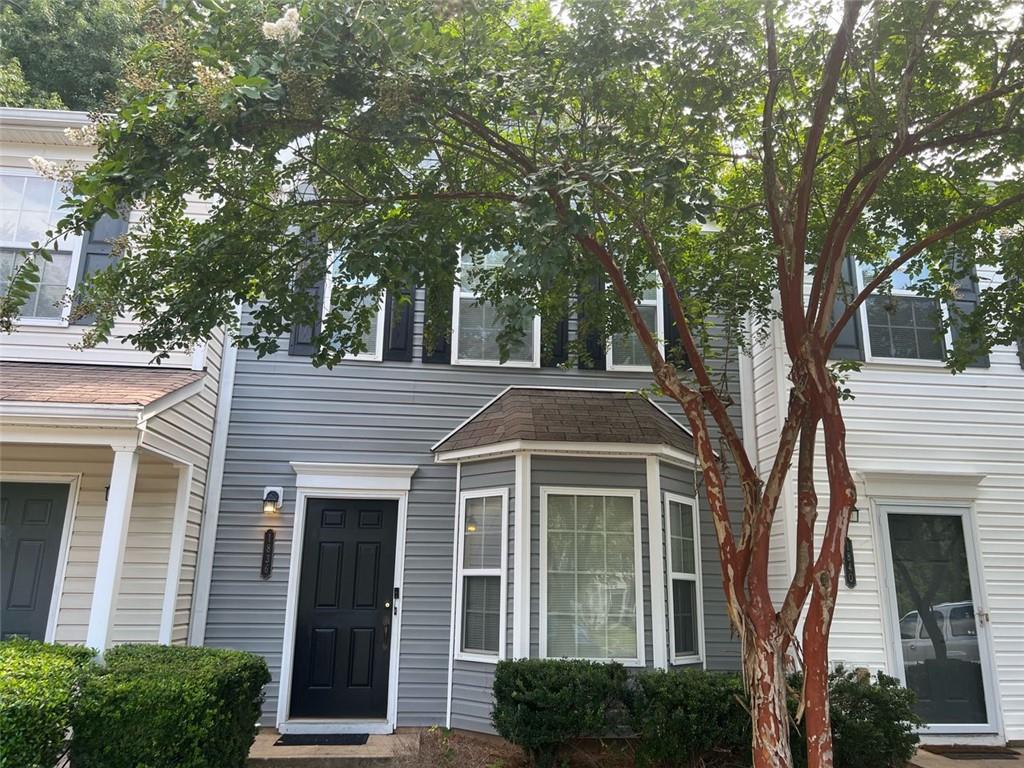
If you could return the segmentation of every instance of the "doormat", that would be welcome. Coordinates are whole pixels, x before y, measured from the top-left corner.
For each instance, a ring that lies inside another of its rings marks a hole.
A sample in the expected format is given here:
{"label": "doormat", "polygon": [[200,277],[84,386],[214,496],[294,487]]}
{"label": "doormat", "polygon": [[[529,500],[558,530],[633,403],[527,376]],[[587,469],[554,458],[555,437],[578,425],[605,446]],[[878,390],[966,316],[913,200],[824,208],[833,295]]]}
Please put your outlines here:
{"label": "doormat", "polygon": [[953,760],[1014,760],[1019,757],[1020,753],[1010,748],[993,746],[957,745],[946,746],[942,745],[922,745],[919,749]]}
{"label": "doormat", "polygon": [[366,744],[368,739],[368,734],[282,734],[273,746],[358,746]]}

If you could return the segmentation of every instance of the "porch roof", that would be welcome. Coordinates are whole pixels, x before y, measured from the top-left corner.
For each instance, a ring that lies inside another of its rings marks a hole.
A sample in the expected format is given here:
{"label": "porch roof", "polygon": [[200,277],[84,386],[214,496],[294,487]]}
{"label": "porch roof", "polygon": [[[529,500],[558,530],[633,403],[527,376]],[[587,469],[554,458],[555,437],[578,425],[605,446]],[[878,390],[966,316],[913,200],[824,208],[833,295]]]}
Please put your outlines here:
{"label": "porch roof", "polygon": [[546,443],[552,442],[649,445],[660,444],[688,453],[694,452],[692,434],[661,408],[640,392],[624,390],[568,389],[529,387],[510,387],[432,448],[437,453],[465,450],[515,441]]}
{"label": "porch roof", "polygon": [[21,362],[3,362],[0,366],[0,401],[66,404],[148,406],[165,397],[199,381],[206,375],[203,371],[143,367]]}

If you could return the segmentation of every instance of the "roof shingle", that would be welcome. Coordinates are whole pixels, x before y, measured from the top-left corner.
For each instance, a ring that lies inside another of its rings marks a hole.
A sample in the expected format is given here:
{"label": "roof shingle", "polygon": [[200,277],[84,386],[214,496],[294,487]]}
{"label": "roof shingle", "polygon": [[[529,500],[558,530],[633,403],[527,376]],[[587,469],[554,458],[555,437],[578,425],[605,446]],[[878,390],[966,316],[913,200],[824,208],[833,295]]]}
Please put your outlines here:
{"label": "roof shingle", "polygon": [[145,406],[203,377],[205,372],[176,369],[46,363],[6,362],[0,364],[0,401],[45,402],[78,404],[129,405]]}
{"label": "roof shingle", "polygon": [[438,452],[476,448],[514,440],[539,441],[650,444],[661,444],[693,453],[693,441],[690,432],[640,393],[628,391],[550,389],[524,387],[511,387],[433,449]]}

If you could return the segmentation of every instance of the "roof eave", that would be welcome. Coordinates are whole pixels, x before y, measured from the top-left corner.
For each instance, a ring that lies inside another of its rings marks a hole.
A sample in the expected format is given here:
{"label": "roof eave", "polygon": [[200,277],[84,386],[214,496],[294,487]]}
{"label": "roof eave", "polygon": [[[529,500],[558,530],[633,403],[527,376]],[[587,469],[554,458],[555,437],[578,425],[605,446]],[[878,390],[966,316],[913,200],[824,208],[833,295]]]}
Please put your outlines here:
{"label": "roof eave", "polygon": [[481,446],[451,450],[440,450],[435,453],[435,464],[451,464],[466,461],[477,461],[512,456],[519,453],[528,453],[538,455],[561,455],[615,458],[638,458],[655,457],[687,467],[696,467],[696,460],[693,454],[672,446],[660,443],[567,442],[561,441],[512,440]]}

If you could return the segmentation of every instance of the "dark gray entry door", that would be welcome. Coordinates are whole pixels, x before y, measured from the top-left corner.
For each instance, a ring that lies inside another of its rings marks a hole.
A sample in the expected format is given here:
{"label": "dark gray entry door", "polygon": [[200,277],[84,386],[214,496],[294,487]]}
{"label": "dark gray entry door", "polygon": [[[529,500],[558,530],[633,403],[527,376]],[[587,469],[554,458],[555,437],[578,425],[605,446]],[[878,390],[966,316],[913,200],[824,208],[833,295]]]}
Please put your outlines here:
{"label": "dark gray entry door", "polygon": [[67,505],[69,486],[56,484],[2,483],[0,489],[0,585],[3,600],[0,618],[0,639],[15,636],[43,640],[46,630]]}
{"label": "dark gray entry door", "polygon": [[339,718],[385,718],[387,710],[397,515],[397,502],[388,500],[310,499],[307,503],[300,578],[290,708],[290,717]]}

